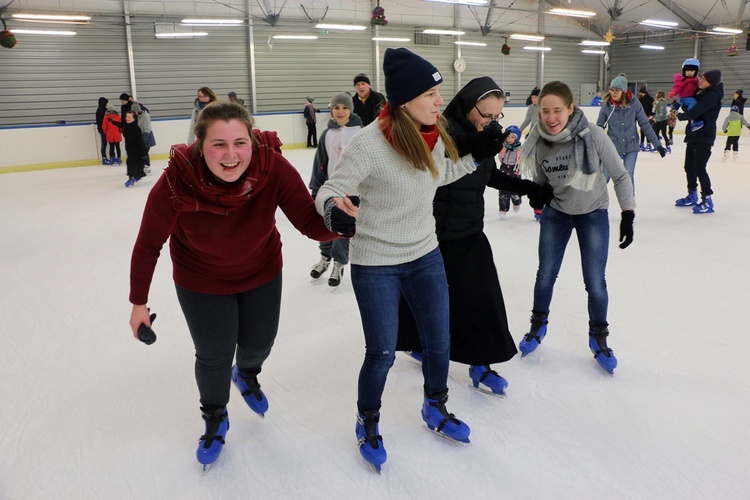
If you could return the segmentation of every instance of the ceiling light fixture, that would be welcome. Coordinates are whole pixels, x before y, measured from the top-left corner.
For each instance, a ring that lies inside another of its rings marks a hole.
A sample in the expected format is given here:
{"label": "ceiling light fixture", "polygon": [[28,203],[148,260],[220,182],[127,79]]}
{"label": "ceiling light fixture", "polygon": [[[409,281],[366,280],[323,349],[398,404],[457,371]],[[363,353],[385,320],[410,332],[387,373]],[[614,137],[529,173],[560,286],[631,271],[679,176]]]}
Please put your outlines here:
{"label": "ceiling light fixture", "polygon": [[20,13],[16,13],[11,15],[12,18],[24,21],[45,22],[74,23],[87,23],[91,20],[91,16],[85,15],[64,15],[42,14]]}
{"label": "ceiling light fixture", "polygon": [[182,25],[191,26],[234,26],[243,24],[245,20],[239,19],[203,19],[188,18],[180,20]]}
{"label": "ceiling light fixture", "polygon": [[454,41],[454,44],[458,45],[471,46],[483,46],[481,47],[487,46],[487,43],[478,42],[460,41]]}
{"label": "ceiling light fixture", "polygon": [[332,29],[347,30],[358,31],[365,30],[367,26],[361,25],[353,25],[333,24],[319,23],[314,26],[319,29]]}
{"label": "ceiling light fixture", "polygon": [[581,53],[592,54],[596,54],[600,55],[602,54],[606,54],[606,51],[602,50],[587,49],[583,49],[582,51],[581,49]]}
{"label": "ceiling light fixture", "polygon": [[386,37],[385,37],[373,37],[372,39],[373,41],[394,42],[410,42],[411,38]]}
{"label": "ceiling light fixture", "polygon": [[601,47],[606,46],[610,46],[610,42],[602,41],[587,40],[583,40],[583,41],[579,43],[579,45],[588,46],[599,46]]}
{"label": "ceiling light fixture", "polygon": [[639,24],[649,26],[668,28],[677,27],[678,23],[676,22],[666,21],[647,19],[646,20],[639,22]]}
{"label": "ceiling light fixture", "polygon": [[275,39],[279,39],[300,40],[313,40],[318,39],[318,36],[312,35],[273,35],[272,38]]}
{"label": "ceiling light fixture", "polygon": [[561,8],[554,8],[548,11],[548,12],[552,14],[569,16],[574,17],[591,17],[596,16],[596,13],[592,11],[586,11],[569,9]]}
{"label": "ceiling light fixture", "polygon": [[743,30],[730,28],[720,27],[714,27],[711,31],[717,32],[721,34],[739,34],[743,33]]}
{"label": "ceiling light fixture", "polygon": [[546,38],[545,37],[541,35],[523,34],[515,33],[509,36],[509,38],[513,39],[531,41],[542,41]]}
{"label": "ceiling light fixture", "polygon": [[158,33],[154,33],[156,38],[184,38],[201,37],[206,36],[209,34],[206,32],[162,32]]}
{"label": "ceiling light fixture", "polygon": [[549,47],[529,46],[524,46],[523,48],[524,50],[543,51],[549,51],[552,49]]}
{"label": "ceiling light fixture", "polygon": [[482,6],[488,4],[488,0],[426,0],[429,1],[439,3],[446,3],[458,5],[477,6]]}
{"label": "ceiling light fixture", "polygon": [[643,44],[639,46],[641,47],[639,48],[650,50],[663,50],[666,48],[663,46]]}
{"label": "ceiling light fixture", "polygon": [[460,36],[466,33],[463,31],[454,30],[436,29],[426,29],[421,32],[426,34],[445,35],[451,35]]}
{"label": "ceiling light fixture", "polygon": [[62,31],[50,30],[18,29],[14,29],[11,31],[15,34],[22,34],[45,35],[70,36],[73,36],[77,34],[75,31]]}

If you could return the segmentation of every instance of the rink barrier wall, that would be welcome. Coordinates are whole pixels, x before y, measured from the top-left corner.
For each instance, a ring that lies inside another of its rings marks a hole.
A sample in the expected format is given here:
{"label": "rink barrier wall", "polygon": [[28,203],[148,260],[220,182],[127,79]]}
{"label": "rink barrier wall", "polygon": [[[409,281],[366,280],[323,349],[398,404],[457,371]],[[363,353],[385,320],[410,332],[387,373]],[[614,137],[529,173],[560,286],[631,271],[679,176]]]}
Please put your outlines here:
{"label": "rink barrier wall", "polygon": [[[0,127],[0,174],[6,173],[99,165],[101,161],[100,154],[100,139],[94,123],[76,123],[33,126]],[[273,130],[277,132],[286,150],[306,147],[307,128],[301,113],[279,113],[259,114],[254,116],[256,127],[263,130]],[[172,145],[186,142],[190,118],[172,118],[168,119],[152,119],[152,125],[157,144],[149,151],[152,159],[167,159]],[[525,117],[526,106],[505,106],[502,126],[520,125]],[[318,113],[317,128],[319,136],[325,129],[329,118],[328,111]],[[595,123],[599,112],[599,107],[581,106],[590,122]],[[718,118],[719,130],[730,109],[724,106]],[[682,134],[685,127],[678,124],[674,134]],[[127,156],[121,143],[122,155]]]}

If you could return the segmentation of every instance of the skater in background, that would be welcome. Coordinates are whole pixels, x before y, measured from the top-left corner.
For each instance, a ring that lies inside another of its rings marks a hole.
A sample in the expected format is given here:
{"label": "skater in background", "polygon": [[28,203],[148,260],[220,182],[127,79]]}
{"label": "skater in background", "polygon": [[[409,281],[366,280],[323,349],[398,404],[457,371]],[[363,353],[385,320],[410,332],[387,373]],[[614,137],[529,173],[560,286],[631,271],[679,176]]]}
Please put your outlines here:
{"label": "skater in background", "polygon": [[385,104],[386,98],[380,93],[372,90],[369,77],[363,73],[354,76],[353,83],[357,95],[353,98],[354,106],[353,112],[359,116],[363,123],[363,127],[367,126],[375,120]]}
{"label": "skater in background", "polygon": [[303,115],[306,121],[307,131],[307,148],[317,148],[317,131],[316,127],[317,119],[317,113],[321,111],[314,107],[314,97],[306,97],[306,104],[303,110]]}
{"label": "skater in background", "polygon": [[450,347],[448,289],[444,267],[435,232],[432,204],[437,188],[476,170],[475,161],[493,157],[501,149],[502,139],[494,128],[479,136],[472,144],[472,155],[460,156],[440,117],[440,107],[444,102],[439,92],[443,77],[432,63],[404,48],[388,48],[385,52],[383,66],[388,101],[374,124],[364,128],[351,139],[333,174],[316,194],[316,207],[329,221],[333,207],[340,206],[349,210],[354,206],[347,194],[358,193],[361,197],[356,233],[350,245],[351,276],[365,336],[365,358],[359,375],[356,432],[362,457],[379,470],[387,456],[379,429],[380,409],[388,371],[394,362],[398,331],[399,300],[402,293],[417,320],[423,353],[424,396],[421,415],[429,428],[458,441],[469,441],[470,427],[447,412],[449,352]]}
{"label": "skater in background", "polygon": [[232,91],[230,91],[227,95],[229,101],[234,102],[244,107],[245,106],[244,101],[244,100],[238,97],[236,92]]}
{"label": "skater in background", "polygon": [[535,127],[539,117],[538,101],[540,90],[537,86],[531,92],[529,97],[530,103],[527,108],[526,116],[525,116],[524,120],[518,128],[523,132],[528,125],[531,129]]}
{"label": "skater in background", "polygon": [[[538,86],[534,86],[532,90],[528,96],[525,102],[525,106],[530,106],[533,102],[532,96],[535,95],[539,95],[540,88]],[[533,93],[536,91],[536,94]]]}
{"label": "skater in background", "polygon": [[[627,78],[621,73],[612,80],[609,91],[604,98],[604,102],[597,119],[596,125],[607,130],[607,134],[614,145],[631,179],[631,185],[634,185],[634,173],[639,151],[644,150],[639,145],[639,137],[636,122],[640,127],[642,132],[645,132],[650,144],[658,151],[662,158],[666,155],[666,149],[660,144],[659,140],[650,124],[648,117],[639,101],[634,99],[632,94],[627,88]],[[606,169],[604,173],[606,179],[609,179]]]}
{"label": "skater in background", "polygon": [[[302,234],[319,241],[331,240],[339,236],[327,230],[299,173],[274,147],[279,142],[274,132],[252,133],[253,122],[245,108],[228,102],[205,105],[197,119],[195,130],[197,140],[191,145],[174,145],[168,166],[149,194],[132,256],[130,274],[131,330],[136,338],[140,324],[151,326],[148,306],[149,290],[162,245],[169,239],[176,292],[195,347],[195,372],[205,429],[197,450],[197,460],[206,467],[214,462],[221,451],[229,425],[227,410],[231,380],[235,383],[250,408],[261,416],[268,410],[268,401],[258,381],[263,363],[270,353],[278,329],[282,284],[281,242],[275,219],[278,207]],[[352,230],[351,225],[344,227],[333,224],[338,231]],[[236,366],[232,365],[236,352]]]}
{"label": "skater in background", "polygon": [[102,128],[106,135],[110,154],[109,165],[122,164],[120,144],[122,140],[122,131],[121,133],[122,124],[120,116],[113,106],[109,106],[106,111],[103,121]]}
{"label": "skater in background", "polygon": [[652,147],[653,143],[649,140],[647,145],[645,141],[649,131],[653,131],[651,124],[653,113],[653,108],[654,98],[649,94],[646,86],[640,86],[638,99],[647,117],[647,121],[645,125],[639,123],[640,129],[640,150],[649,152],[654,151]]}
{"label": "skater in background", "polygon": [[664,139],[664,145],[668,153],[671,153],[670,142],[667,131],[668,125],[668,113],[669,105],[666,100],[664,91],[658,91],[655,98],[653,106],[652,127],[658,139],[660,132]]}
{"label": "skater in background", "polygon": [[144,155],[143,159],[144,163],[144,171],[146,174],[150,174],[150,158],[149,154],[150,148],[156,145],[156,143],[151,122],[150,114],[146,108],[139,103],[133,103],[132,111],[136,114],[138,125],[141,131],[144,145]]}
{"label": "skater in background", "polygon": [[97,130],[100,136],[100,150],[102,162],[102,165],[109,165],[109,162],[107,158],[107,148],[108,142],[106,133],[103,128],[103,122],[107,109],[108,99],[101,97],[98,100],[98,107],[95,113]]}
{"label": "skater in background", "polygon": [[202,109],[207,105],[218,100],[218,98],[212,89],[206,87],[202,87],[197,91],[197,95],[194,101],[194,106],[191,115],[191,119],[188,137],[187,144],[192,144],[195,140],[196,136],[194,130],[195,126],[197,122],[197,118]]}
{"label": "skater in background", "polygon": [[594,97],[593,97],[590,105],[593,106],[602,106],[603,102],[603,97],[601,92],[597,91]]}
{"label": "skater in background", "polygon": [[739,89],[735,91],[731,105],[732,106],[738,106],[738,112],[740,115],[744,115],[744,106],[747,99],[743,97],[743,89]]}
{"label": "skater in background", "polygon": [[667,121],[669,140],[667,152],[671,153],[671,146],[674,144],[673,139],[673,133],[677,122],[677,118],[680,109],[680,105],[678,101],[675,101],[670,104],[668,113],[667,117]]}
{"label": "skater in background", "polygon": [[[497,168],[494,157],[490,157],[479,163],[475,172],[438,189],[433,202],[433,207],[440,252],[442,256],[448,283],[450,326],[450,360],[469,365],[468,372],[474,387],[497,394],[504,394],[508,381],[492,369],[491,365],[508,361],[517,353],[515,342],[510,333],[504,301],[490,244],[483,230],[485,210],[484,195],[486,186],[510,193],[535,194],[540,192],[540,186],[520,178],[515,171],[512,175],[501,173]],[[448,121],[450,134],[460,153],[470,152],[470,143],[481,140],[486,129],[501,129],[497,121],[502,118],[505,94],[490,77],[478,77],[464,86],[447,106],[443,115]],[[402,295],[400,303],[398,350],[408,350],[416,360],[424,360],[415,316]],[[511,126],[504,132],[506,145],[512,135],[520,137],[519,127]]]}
{"label": "skater in background", "polygon": [[537,349],[547,332],[548,320],[554,287],[570,237],[575,229],[579,245],[584,282],[588,297],[589,347],[602,368],[611,373],[617,365],[615,355],[606,343],[609,334],[607,318],[608,296],[605,275],[609,245],[609,226],[607,177],[611,177],[621,210],[620,237],[620,248],[626,248],[632,243],[635,201],[630,177],[611,141],[599,127],[592,126],[575,103],[569,87],[564,82],[554,81],[545,85],[540,96],[540,121],[522,147],[521,162],[523,172],[537,182],[550,184],[554,193],[549,205],[544,207],[540,223],[539,248],[539,266],[536,277],[530,330],[518,345],[523,357]]}
{"label": "skater in background", "polygon": [[143,140],[143,135],[137,122],[136,113],[132,110],[125,113],[125,122],[122,128],[122,133],[125,140],[125,147],[127,155],[126,161],[128,181],[124,182],[126,187],[131,187],[145,175],[144,168],[144,158],[146,149]]}
{"label": "skater in background", "polygon": [[[724,96],[721,70],[711,70],[704,73],[700,79],[699,90],[695,97],[697,103],[692,108],[677,115],[680,121],[691,120],[687,127],[685,140],[686,148],[684,167],[686,174],[688,195],[675,201],[675,206],[686,206],[693,207],[693,214],[705,214],[714,212],[713,193],[710,177],[707,171],[707,165],[716,136],[718,116],[721,110],[721,102]],[[690,124],[697,119],[703,121],[703,127],[695,130]],[[697,194],[698,182],[701,188],[701,199],[699,203]]]}
{"label": "skater in background", "polygon": [[728,158],[730,149],[733,151],[732,156],[734,161],[738,159],[739,143],[739,139],[741,135],[743,125],[750,129],[750,125],[739,112],[739,107],[735,105],[730,108],[730,113],[725,119],[722,126],[723,132],[727,134],[726,144],[723,155],[723,159]]}
{"label": "skater in background", "polygon": [[134,103],[133,97],[127,93],[120,93],[119,99],[121,103],[120,117],[122,122],[126,121],[125,120],[125,113],[131,110]]}
{"label": "skater in background", "polygon": [[[668,95],[669,99],[676,99],[685,110],[689,110],[696,105],[695,96],[699,88],[699,82],[698,73],[700,69],[700,62],[694,58],[688,58],[683,63],[681,73],[677,73],[673,75],[673,86]],[[703,125],[702,120],[694,120],[690,125],[693,130],[699,130]]]}
{"label": "skater in background", "polygon": [[[520,173],[517,168],[519,164],[521,141],[521,132],[518,126],[512,125],[505,130],[508,134],[503,144],[503,148],[497,157],[500,163],[499,171],[503,174],[520,178]],[[499,216],[504,219],[512,204],[514,212],[518,212],[522,202],[521,196],[513,191],[509,191],[501,188],[498,193],[499,209]]]}
{"label": "skater in background", "polygon": [[[351,139],[362,127],[362,121],[357,115],[352,113],[353,101],[349,94],[342,92],[334,95],[331,100],[330,107],[330,119],[326,130],[322,133],[314,160],[311,178],[309,185],[314,200],[320,187],[332,174],[343,151]],[[332,241],[322,242],[319,245],[321,260],[313,266],[310,275],[315,280],[319,279],[328,268],[333,258],[333,267],[328,282],[328,286],[335,287],[339,285],[343,277],[344,267],[349,261],[349,239],[341,238]]]}

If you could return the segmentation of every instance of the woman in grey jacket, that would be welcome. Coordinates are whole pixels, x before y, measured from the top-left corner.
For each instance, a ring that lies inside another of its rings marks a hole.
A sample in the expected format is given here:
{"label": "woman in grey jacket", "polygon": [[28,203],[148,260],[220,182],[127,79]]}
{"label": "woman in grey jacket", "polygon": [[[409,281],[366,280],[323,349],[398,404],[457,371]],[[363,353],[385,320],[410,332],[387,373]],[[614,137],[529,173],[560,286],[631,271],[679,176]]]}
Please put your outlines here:
{"label": "woman in grey jacket", "polygon": [[604,97],[597,121],[597,126],[607,129],[607,134],[613,142],[634,185],[634,172],[640,146],[639,135],[636,124],[646,133],[649,143],[658,151],[662,158],[666,155],[666,150],[661,144],[649,121],[647,116],[640,103],[627,88],[627,82],[625,75],[621,73],[612,80],[609,91]]}

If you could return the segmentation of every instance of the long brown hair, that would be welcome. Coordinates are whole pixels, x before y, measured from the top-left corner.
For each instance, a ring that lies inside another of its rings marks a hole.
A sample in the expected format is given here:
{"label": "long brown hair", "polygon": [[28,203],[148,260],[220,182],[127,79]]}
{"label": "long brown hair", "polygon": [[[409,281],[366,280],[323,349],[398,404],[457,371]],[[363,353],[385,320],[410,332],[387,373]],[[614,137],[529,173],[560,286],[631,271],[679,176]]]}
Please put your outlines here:
{"label": "long brown hair", "polygon": [[[419,170],[428,171],[432,174],[433,178],[437,178],[438,172],[430,149],[421,134],[418,125],[405,110],[400,107],[392,107],[388,103],[379,117],[379,127],[395,150],[407,159],[411,165]],[[456,146],[447,130],[445,119],[441,116],[435,126],[444,145],[446,153],[453,163],[458,161],[459,156]]]}
{"label": "long brown hair", "polygon": [[[209,103],[215,102],[219,99],[213,90],[207,87],[200,87],[197,92],[199,92],[205,95],[209,96]],[[195,104],[197,104],[199,100],[197,96],[194,101]]]}
{"label": "long brown hair", "polygon": [[194,129],[196,140],[191,146],[194,152],[198,152],[202,151],[204,141],[207,134],[207,129],[217,121],[223,121],[228,122],[232,120],[237,120],[241,122],[246,126],[250,138],[253,143],[257,143],[258,139],[253,132],[254,121],[245,107],[231,101],[218,101],[207,104],[199,114]]}
{"label": "long brown hair", "polygon": [[[629,104],[632,100],[630,96],[629,91],[625,90],[622,93],[622,98],[621,102],[617,103],[617,105],[625,106]],[[603,104],[610,104],[611,100],[611,94],[608,90],[603,98]],[[612,103],[613,105],[616,103]]]}

